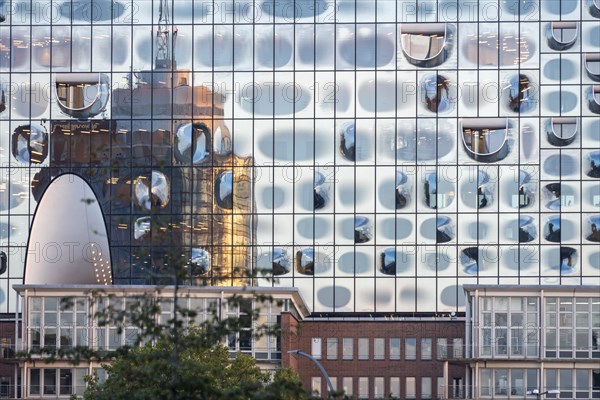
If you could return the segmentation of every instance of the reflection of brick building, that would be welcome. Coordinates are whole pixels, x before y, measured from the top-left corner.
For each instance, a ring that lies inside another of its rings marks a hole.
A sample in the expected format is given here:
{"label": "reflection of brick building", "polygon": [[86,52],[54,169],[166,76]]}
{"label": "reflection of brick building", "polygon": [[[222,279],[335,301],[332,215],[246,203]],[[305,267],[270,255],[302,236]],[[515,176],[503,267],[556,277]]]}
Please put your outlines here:
{"label": "reflection of brick building", "polygon": [[388,395],[403,399],[420,398],[459,398],[464,395],[466,371],[463,359],[464,320],[449,317],[415,319],[371,318],[363,320],[352,317],[345,319],[307,319],[300,322],[290,314],[283,314],[282,319],[282,366],[291,367],[300,374],[305,386],[327,394],[327,384],[317,366],[310,360],[301,356],[288,354],[289,350],[301,350],[319,359],[331,379],[335,389],[360,398],[382,398]]}
{"label": "reflection of brick building", "polygon": [[[176,72],[177,86],[171,86],[171,72],[143,72],[133,87],[114,89],[112,97],[112,118],[88,121],[66,120],[51,120],[48,166],[37,172],[32,184],[32,193],[38,201],[54,177],[68,172],[80,175],[92,186],[101,205],[108,226],[115,283],[148,283],[157,280],[145,272],[149,269],[156,273],[179,261],[180,254],[189,265],[188,282],[194,284],[247,284],[252,266],[254,235],[252,174],[253,158],[233,155],[230,131],[223,121],[223,98],[204,87],[189,86],[187,72]],[[220,182],[222,193],[228,193],[228,199],[217,199]],[[196,265],[193,260],[199,253],[203,264]]]}

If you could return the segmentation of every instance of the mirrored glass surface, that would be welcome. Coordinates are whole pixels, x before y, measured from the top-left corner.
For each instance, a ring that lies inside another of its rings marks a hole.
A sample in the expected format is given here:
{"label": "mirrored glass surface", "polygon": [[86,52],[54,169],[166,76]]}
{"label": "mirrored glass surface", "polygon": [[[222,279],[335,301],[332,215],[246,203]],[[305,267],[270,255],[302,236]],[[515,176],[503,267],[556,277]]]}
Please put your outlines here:
{"label": "mirrored glass surface", "polygon": [[449,34],[449,29],[447,25],[442,23],[430,23],[412,24],[409,23],[401,25],[401,37],[402,49],[405,56],[410,63],[420,67],[431,68],[439,65],[446,61],[449,51],[449,44],[446,39]]}
{"label": "mirrored glass surface", "polygon": [[388,248],[384,250],[380,253],[379,268],[380,272],[386,275],[396,275],[396,249],[392,247],[393,248]]}
{"label": "mirrored glass surface", "polygon": [[352,122],[347,122],[342,125],[340,129],[340,151],[343,157],[347,160],[352,162],[356,161],[356,157],[355,124]]}
{"label": "mirrored glass surface", "polygon": [[42,164],[48,155],[49,142],[48,141],[48,134],[45,128],[37,124],[35,125],[26,125],[17,127],[13,133],[12,138],[12,153],[15,159],[25,164]]}
{"label": "mirrored glass surface", "polygon": [[572,21],[553,21],[548,26],[547,41],[550,48],[560,51],[566,50],[572,47],[577,40],[579,28],[578,22]]}
{"label": "mirrored glass surface", "polygon": [[600,151],[594,151],[588,153],[585,160],[586,164],[586,175],[593,178],[600,178]]}
{"label": "mirrored glass surface", "polygon": [[233,171],[223,171],[217,178],[215,182],[215,200],[218,206],[225,209],[233,209],[234,204],[233,177]]}
{"label": "mirrored glass surface", "polygon": [[354,230],[354,242],[358,244],[361,243],[366,243],[370,241],[373,237],[373,231],[372,224],[368,218],[363,216],[356,216],[354,219],[355,223]]}
{"label": "mirrored glass surface", "polygon": [[397,171],[396,174],[395,204],[396,209],[400,209],[405,208],[410,201],[411,188],[409,184],[408,177],[405,173],[401,171]]}
{"label": "mirrored glass surface", "polygon": [[192,163],[194,164],[199,163],[208,158],[210,154],[209,152],[211,147],[209,129],[203,124],[197,124],[187,123],[178,128],[175,137],[175,158],[180,162],[186,164]]}
{"label": "mirrored glass surface", "polygon": [[454,184],[442,178],[438,179],[438,173],[430,173],[426,175],[425,183],[423,183],[424,201],[427,206],[433,209],[442,209],[448,207],[453,202],[455,195],[455,191]]}
{"label": "mirrored glass surface", "polygon": [[575,141],[579,128],[579,121],[577,118],[561,117],[556,117],[550,119],[547,125],[546,130],[548,142],[555,146],[567,146]]}
{"label": "mirrored glass surface", "polygon": [[561,220],[560,216],[551,216],[547,218],[544,227],[544,237],[547,241],[556,243],[560,243],[561,239]]}
{"label": "mirrored glass surface", "polygon": [[507,157],[510,151],[509,140],[509,125],[507,119],[497,118],[481,118],[479,119],[464,119],[462,123],[462,137],[464,147],[469,157],[477,161],[490,163],[500,161]]}

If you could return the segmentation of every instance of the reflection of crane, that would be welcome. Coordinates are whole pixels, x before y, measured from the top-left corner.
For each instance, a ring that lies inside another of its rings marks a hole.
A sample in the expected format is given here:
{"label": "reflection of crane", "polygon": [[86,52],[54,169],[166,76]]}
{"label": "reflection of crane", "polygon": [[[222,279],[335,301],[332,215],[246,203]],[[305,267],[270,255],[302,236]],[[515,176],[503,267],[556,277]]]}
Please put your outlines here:
{"label": "reflection of crane", "polygon": [[171,0],[160,0],[159,9],[159,17],[156,38],[156,46],[157,44],[155,63],[155,69],[176,69],[176,62],[174,58],[175,44],[178,30],[175,26],[173,29],[172,42],[172,47],[170,41],[170,25],[169,6],[168,2]]}

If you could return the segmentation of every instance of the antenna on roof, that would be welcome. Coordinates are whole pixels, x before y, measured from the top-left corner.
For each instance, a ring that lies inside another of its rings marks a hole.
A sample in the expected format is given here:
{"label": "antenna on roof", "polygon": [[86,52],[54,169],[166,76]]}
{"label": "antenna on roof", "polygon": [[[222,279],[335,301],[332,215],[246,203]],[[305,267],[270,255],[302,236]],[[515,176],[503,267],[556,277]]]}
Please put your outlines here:
{"label": "antenna on roof", "polygon": [[177,34],[178,30],[177,27],[173,27],[172,44],[170,40],[170,31],[171,27],[170,20],[170,15],[169,0],[161,0],[159,4],[159,17],[156,38],[157,49],[155,61],[155,68],[164,70],[165,69],[176,69],[176,62],[174,58],[174,53]]}

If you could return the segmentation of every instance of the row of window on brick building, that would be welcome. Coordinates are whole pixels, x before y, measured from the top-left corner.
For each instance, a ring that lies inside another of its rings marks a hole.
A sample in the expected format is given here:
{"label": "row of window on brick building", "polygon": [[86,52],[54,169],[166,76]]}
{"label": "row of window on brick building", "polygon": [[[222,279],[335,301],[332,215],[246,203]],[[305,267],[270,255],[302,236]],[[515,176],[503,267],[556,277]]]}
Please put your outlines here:
{"label": "row of window on brick building", "polygon": [[[335,391],[343,391],[346,396],[354,398],[363,399],[373,398],[376,399],[393,398],[414,399],[432,399],[434,394],[432,387],[435,378],[437,385],[437,395],[444,393],[444,388],[445,382],[443,377],[421,377],[419,383],[419,379],[415,377],[405,377],[402,383],[400,377],[360,377],[356,378],[350,377],[330,377],[331,382]],[[322,387],[323,383],[321,377],[311,377],[311,386],[312,392],[318,395],[322,395],[322,390],[327,389]],[[401,385],[404,385],[404,395],[401,394]],[[386,387],[386,379],[387,381],[387,390]]]}
{"label": "row of window on brick building", "polygon": [[[461,358],[463,354],[463,338],[435,338],[435,349],[433,338],[422,337],[419,342],[416,338],[404,337],[404,347],[401,338],[363,338],[343,337],[341,341],[341,360],[354,360],[357,355],[357,360],[418,360],[432,360],[435,352],[436,359],[443,360],[450,358]],[[330,360],[338,360],[340,355],[340,340],[336,337],[327,337],[325,341],[325,359]],[[312,356],[320,360],[323,356],[323,338],[313,337],[311,348]],[[357,348],[357,354],[355,354],[355,344]],[[402,355],[402,348],[405,349]]]}

